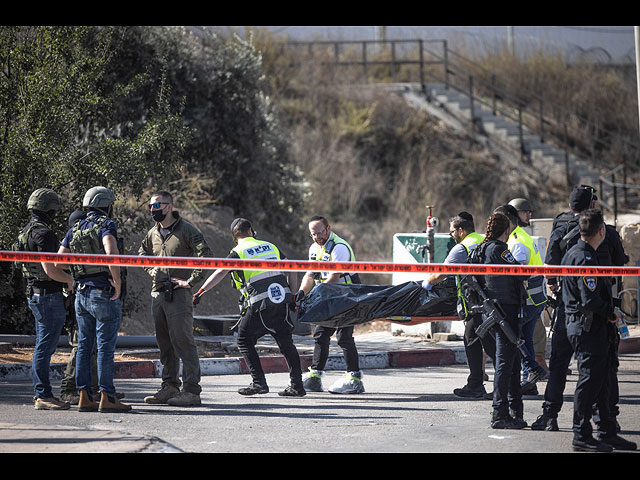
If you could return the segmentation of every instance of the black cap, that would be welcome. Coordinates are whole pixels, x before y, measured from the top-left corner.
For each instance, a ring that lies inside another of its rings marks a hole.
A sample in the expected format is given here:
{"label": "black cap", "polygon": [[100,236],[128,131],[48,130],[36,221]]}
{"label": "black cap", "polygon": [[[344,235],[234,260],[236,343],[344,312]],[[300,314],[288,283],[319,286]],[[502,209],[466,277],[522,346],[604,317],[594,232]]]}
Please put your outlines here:
{"label": "black cap", "polygon": [[230,226],[230,231],[233,231],[234,227],[241,221],[244,219],[240,218],[237,218],[235,219],[234,219]]}
{"label": "black cap", "polygon": [[577,212],[581,212],[589,208],[590,205],[593,200],[597,200],[597,196],[595,194],[595,190],[593,187],[586,185],[581,185],[574,188],[570,195],[569,200],[570,208]]}

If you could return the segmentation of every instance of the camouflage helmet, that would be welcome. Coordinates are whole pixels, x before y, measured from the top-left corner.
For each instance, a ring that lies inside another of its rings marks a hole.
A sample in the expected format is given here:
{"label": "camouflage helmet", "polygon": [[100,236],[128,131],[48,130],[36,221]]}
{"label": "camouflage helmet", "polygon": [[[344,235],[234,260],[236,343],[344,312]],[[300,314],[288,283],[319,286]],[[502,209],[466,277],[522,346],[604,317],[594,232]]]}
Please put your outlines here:
{"label": "camouflage helmet", "polygon": [[86,192],[83,201],[83,207],[107,208],[114,203],[115,199],[115,195],[113,191],[105,187],[101,186],[93,187]]}
{"label": "camouflage helmet", "polygon": [[527,199],[523,198],[515,198],[509,202],[509,205],[511,205],[517,209],[515,210],[522,211],[532,211],[531,205],[529,201]]}
{"label": "camouflage helmet", "polygon": [[48,188],[39,188],[32,193],[28,200],[27,205],[27,210],[36,210],[46,212],[51,210],[58,211],[61,206],[60,198],[56,192]]}

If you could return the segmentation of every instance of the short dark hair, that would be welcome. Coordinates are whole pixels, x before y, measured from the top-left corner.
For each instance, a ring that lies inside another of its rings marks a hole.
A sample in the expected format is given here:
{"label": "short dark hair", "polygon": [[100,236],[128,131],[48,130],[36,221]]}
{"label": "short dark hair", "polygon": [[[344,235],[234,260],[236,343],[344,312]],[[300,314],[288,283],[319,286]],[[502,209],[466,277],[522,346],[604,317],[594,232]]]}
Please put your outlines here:
{"label": "short dark hair", "polygon": [[173,198],[170,192],[166,191],[158,191],[152,195],[152,197],[157,196],[161,197],[166,200],[170,203],[173,204]]}
{"label": "short dark hair", "polygon": [[586,237],[594,237],[604,225],[604,219],[601,211],[597,209],[589,209],[579,214],[579,228],[581,236]]}
{"label": "short dark hair", "polygon": [[457,215],[453,217],[449,220],[450,224],[456,229],[461,228],[465,231],[470,233],[475,232],[475,228],[474,221],[472,215],[466,212],[462,212]]}
{"label": "short dark hair", "polygon": [[238,218],[234,220],[231,226],[231,232],[234,240],[237,240],[239,238],[243,238],[248,237],[253,235],[253,228],[249,220],[242,218]]}
{"label": "short dark hair", "polygon": [[313,215],[309,221],[309,223],[316,221],[322,221],[323,224],[326,228],[329,224],[328,220],[324,217],[323,216],[315,215],[314,217]]}

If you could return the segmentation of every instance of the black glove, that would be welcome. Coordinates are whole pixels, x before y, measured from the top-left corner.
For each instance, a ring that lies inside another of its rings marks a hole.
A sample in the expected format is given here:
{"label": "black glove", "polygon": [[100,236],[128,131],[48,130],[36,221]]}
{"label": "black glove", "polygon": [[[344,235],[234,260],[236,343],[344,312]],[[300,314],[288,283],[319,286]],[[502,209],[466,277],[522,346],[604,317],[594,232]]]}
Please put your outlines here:
{"label": "black glove", "polygon": [[294,296],[294,300],[296,304],[299,304],[302,299],[305,295],[305,293],[303,290],[299,290]]}
{"label": "black glove", "polygon": [[197,293],[193,295],[193,297],[192,301],[194,306],[196,306],[200,301],[201,296],[206,292],[202,289],[199,289]]}

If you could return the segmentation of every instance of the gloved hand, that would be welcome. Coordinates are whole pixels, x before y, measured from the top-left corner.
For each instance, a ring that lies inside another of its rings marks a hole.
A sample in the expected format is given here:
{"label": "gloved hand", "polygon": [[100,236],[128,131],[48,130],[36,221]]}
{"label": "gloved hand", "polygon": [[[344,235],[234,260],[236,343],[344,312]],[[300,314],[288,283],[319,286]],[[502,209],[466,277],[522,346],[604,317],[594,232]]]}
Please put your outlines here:
{"label": "gloved hand", "polygon": [[305,293],[303,290],[299,290],[294,296],[294,300],[296,304],[299,304],[302,299],[305,295]]}
{"label": "gloved hand", "polygon": [[206,292],[202,289],[199,289],[198,292],[193,295],[193,297],[192,302],[195,307],[200,301],[201,296]]}
{"label": "gloved hand", "polygon": [[429,281],[425,280],[422,283],[422,288],[423,288],[428,291],[432,289],[433,285],[430,284]]}

